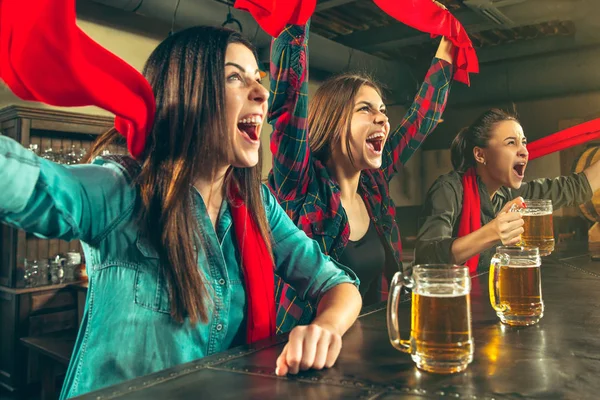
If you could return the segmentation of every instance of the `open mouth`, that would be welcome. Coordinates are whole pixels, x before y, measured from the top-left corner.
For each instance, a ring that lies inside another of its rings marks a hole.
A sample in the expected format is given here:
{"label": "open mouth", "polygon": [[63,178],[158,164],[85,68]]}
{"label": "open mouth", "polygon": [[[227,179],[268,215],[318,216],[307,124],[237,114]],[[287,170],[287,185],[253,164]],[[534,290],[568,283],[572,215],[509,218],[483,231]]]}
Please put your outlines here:
{"label": "open mouth", "polygon": [[247,139],[252,142],[256,142],[259,140],[260,132],[260,127],[262,123],[262,117],[254,115],[255,116],[246,117],[239,120],[237,124],[237,127],[243,136]]}
{"label": "open mouth", "polygon": [[375,153],[377,154],[381,154],[382,152],[385,135],[382,133],[377,133],[370,135],[366,140],[367,147]]}
{"label": "open mouth", "polygon": [[524,162],[517,162],[513,167],[513,169],[518,177],[521,179],[523,179],[525,170],[526,168],[526,163]]}

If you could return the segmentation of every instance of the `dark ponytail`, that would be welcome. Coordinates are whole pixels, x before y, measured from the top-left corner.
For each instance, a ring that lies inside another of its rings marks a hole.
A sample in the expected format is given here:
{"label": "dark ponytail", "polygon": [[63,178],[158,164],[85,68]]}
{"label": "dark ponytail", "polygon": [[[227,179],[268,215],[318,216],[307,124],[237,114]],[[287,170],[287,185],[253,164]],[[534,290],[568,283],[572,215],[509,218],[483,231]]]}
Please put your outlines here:
{"label": "dark ponytail", "polygon": [[482,114],[468,127],[463,128],[454,139],[451,145],[451,160],[454,170],[460,173],[464,173],[471,167],[475,167],[476,163],[473,152],[474,147],[486,148],[492,135],[492,131],[495,125],[500,122],[510,120],[515,121],[519,123],[515,113],[511,113],[498,109],[490,109]]}

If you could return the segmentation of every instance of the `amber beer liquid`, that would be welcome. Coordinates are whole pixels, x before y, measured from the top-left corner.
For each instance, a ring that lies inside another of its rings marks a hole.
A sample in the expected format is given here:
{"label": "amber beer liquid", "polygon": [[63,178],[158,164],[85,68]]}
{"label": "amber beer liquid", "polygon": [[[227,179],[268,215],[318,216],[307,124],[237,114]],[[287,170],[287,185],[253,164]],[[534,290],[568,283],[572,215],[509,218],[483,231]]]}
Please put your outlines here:
{"label": "amber beer liquid", "polygon": [[468,292],[458,293],[452,293],[452,288],[438,290],[429,289],[429,293],[412,293],[412,316],[411,345],[414,349],[413,358],[421,369],[436,373],[451,373],[463,371],[472,360],[473,348],[471,337],[471,317],[470,296]]}
{"label": "amber beer liquid", "polygon": [[520,210],[524,221],[524,232],[521,236],[522,240],[520,244],[524,246],[537,247],[539,248],[540,255],[544,256],[552,253],[555,245],[553,230],[552,205],[549,200],[525,200],[527,208]]}
{"label": "amber beer liquid", "polygon": [[540,268],[541,262],[538,247],[521,247],[499,246],[491,261],[490,274],[490,301],[498,316],[503,323],[515,326],[523,326],[536,324],[543,317],[544,305],[542,298],[541,281],[541,272]]}

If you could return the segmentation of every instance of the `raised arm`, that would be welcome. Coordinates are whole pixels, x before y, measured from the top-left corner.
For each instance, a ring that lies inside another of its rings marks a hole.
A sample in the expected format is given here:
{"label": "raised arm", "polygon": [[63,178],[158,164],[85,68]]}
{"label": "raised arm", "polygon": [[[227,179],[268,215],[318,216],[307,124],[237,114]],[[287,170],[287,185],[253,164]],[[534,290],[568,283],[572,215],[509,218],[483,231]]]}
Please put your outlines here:
{"label": "raised arm", "polygon": [[564,206],[574,206],[584,203],[592,198],[594,191],[600,187],[600,163],[597,162],[586,169],[584,172],[567,176],[563,176],[555,178],[539,179],[532,181],[523,184],[520,189],[511,191],[512,197],[520,196],[526,199],[547,199],[552,201],[553,207],[556,210]]}
{"label": "raised arm", "polygon": [[273,167],[269,175],[269,184],[276,194],[279,200],[292,201],[305,195],[310,177],[310,153],[308,143],[307,118],[308,112],[308,52],[307,45],[309,24],[305,26],[288,26],[271,44],[270,80],[271,94],[269,101],[269,121],[273,127],[273,132],[271,136],[271,150],[273,157]]}
{"label": "raised arm", "polygon": [[443,37],[435,57],[428,71],[424,81],[415,97],[411,106],[400,124],[390,135],[386,143],[383,154],[382,166],[389,182],[397,171],[398,163],[405,164],[439,123],[442,114],[445,108],[453,71],[451,52],[452,48],[452,43]]}
{"label": "raised arm", "polygon": [[101,238],[106,231],[128,212],[131,212],[135,203],[135,192],[126,181],[125,175],[115,164],[64,166],[38,157],[11,139],[0,136],[0,222],[25,230],[43,238],[58,238],[69,241],[75,239],[92,242]]}

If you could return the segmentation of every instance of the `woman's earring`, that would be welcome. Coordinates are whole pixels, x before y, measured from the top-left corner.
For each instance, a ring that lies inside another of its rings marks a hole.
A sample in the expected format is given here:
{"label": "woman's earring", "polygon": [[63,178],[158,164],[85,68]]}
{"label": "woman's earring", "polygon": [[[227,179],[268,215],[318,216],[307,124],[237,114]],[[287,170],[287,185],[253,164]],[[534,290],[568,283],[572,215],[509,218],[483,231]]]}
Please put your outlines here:
{"label": "woman's earring", "polygon": [[487,165],[487,163],[484,159],[483,164],[483,165]]}

